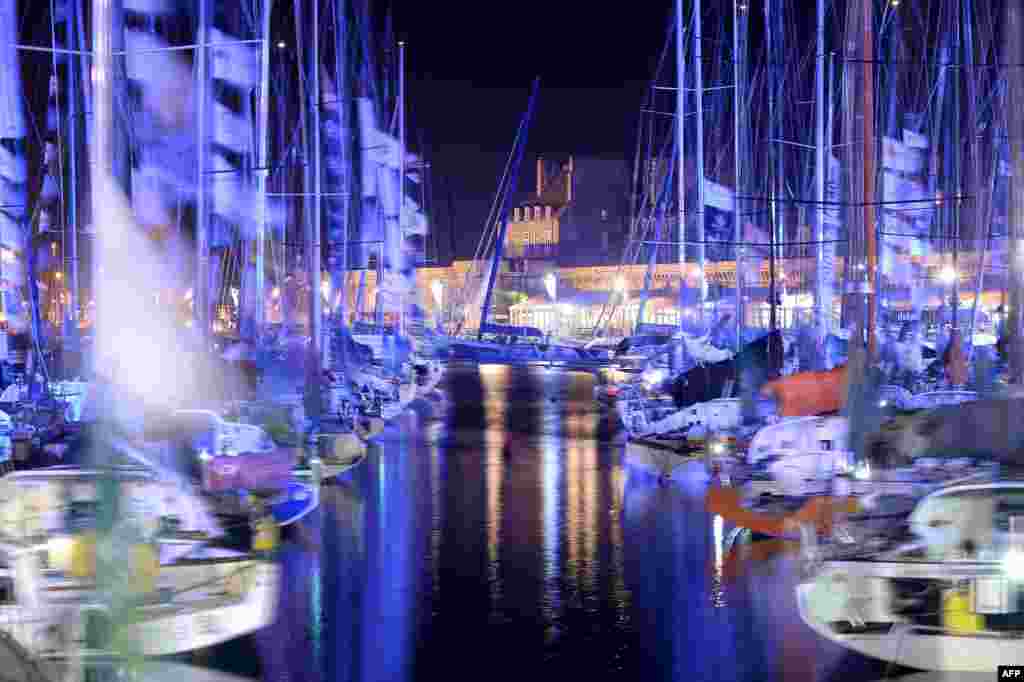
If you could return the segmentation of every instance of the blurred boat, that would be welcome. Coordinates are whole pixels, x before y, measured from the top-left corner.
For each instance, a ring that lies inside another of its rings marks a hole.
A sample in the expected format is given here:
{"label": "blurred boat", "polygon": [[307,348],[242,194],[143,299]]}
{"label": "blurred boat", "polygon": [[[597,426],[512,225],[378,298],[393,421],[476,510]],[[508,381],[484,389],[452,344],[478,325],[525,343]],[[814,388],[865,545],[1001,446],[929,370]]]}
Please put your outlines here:
{"label": "blurred boat", "polygon": [[[277,600],[278,567],[260,555],[216,546],[222,531],[202,510],[203,504],[174,481],[140,468],[120,467],[105,471],[61,467],[9,475],[0,481],[0,630],[36,659],[61,670],[81,663],[90,654],[86,631],[88,620],[111,618],[95,606],[97,589],[111,589],[131,617],[113,623],[117,641],[130,642],[134,654],[147,656],[168,655],[208,647],[252,632],[270,623]],[[105,482],[116,483],[119,514],[112,533],[132,554],[103,568],[109,573],[97,573],[97,557],[103,556],[105,540],[98,539],[98,516],[102,504],[111,501],[104,493]],[[256,549],[269,549],[266,539],[257,534]]]}
{"label": "blurred boat", "polygon": [[874,528],[870,533],[854,531],[825,545],[804,547],[812,575],[796,589],[801,619],[822,637],[867,656],[923,670],[989,672],[1000,665],[1018,665],[1024,628],[1024,591],[1020,589],[1024,563],[1024,481],[1017,475],[1006,477],[977,477],[938,489],[922,499],[908,516],[896,516],[882,529]]}
{"label": "blurred boat", "polygon": [[160,464],[186,478],[206,497],[218,513],[227,516],[246,517],[250,512],[251,498],[261,498],[281,525],[288,525],[304,517],[319,505],[318,488],[298,481],[294,473],[297,457],[296,448],[278,446],[261,427],[249,424],[227,422],[215,412],[208,410],[178,410],[168,417],[167,421],[151,429],[149,435],[154,445],[152,453],[145,452],[144,456],[159,457]]}

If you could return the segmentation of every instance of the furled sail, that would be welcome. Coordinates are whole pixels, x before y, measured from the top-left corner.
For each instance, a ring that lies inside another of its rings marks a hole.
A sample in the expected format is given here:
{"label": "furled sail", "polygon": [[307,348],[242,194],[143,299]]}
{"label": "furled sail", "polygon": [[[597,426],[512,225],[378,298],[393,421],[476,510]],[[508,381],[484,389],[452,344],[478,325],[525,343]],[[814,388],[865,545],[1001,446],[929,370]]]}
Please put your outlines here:
{"label": "furled sail", "polygon": [[[363,203],[361,240],[365,245],[363,255],[367,263],[373,246],[382,245],[378,252],[383,254],[383,277],[377,288],[377,304],[383,312],[407,314],[418,301],[414,266],[423,261],[424,237],[427,231],[427,221],[420,207],[408,197],[409,172],[404,179],[400,177],[401,161],[401,141],[378,129],[373,104],[368,98],[361,98],[358,104],[362,149],[362,193]],[[414,166],[418,161],[414,155],[406,154],[406,168]]]}
{"label": "furled sail", "polygon": [[925,279],[922,258],[926,255],[930,226],[934,212],[933,201],[928,198],[926,157],[928,146],[928,137],[905,129],[902,141],[887,137],[883,138],[883,187],[885,237],[880,244],[880,263],[884,276],[891,282],[908,290],[915,319],[920,319],[921,311],[926,301],[926,288],[914,284]]}
{"label": "furled sail", "polygon": [[[210,220],[209,245],[214,250],[209,287],[211,302],[222,299],[224,253],[240,239],[248,257],[247,243],[257,232],[259,196],[249,170],[254,166],[253,132],[247,110],[251,92],[258,87],[260,75],[259,46],[240,37],[225,25],[238,18],[227,3],[210,14],[215,18],[207,33],[210,73],[209,139],[199,142],[195,135],[195,115],[200,91],[191,66],[180,51],[168,51],[170,44],[164,36],[135,28],[142,25],[157,26],[155,19],[179,11],[173,3],[161,0],[131,0],[124,7],[145,20],[130,22],[126,31],[127,73],[141,94],[140,111],[135,113],[136,167],[133,171],[133,201],[138,222],[151,228],[171,223],[171,208],[180,202],[196,200],[199,182],[207,182]],[[249,292],[255,279],[254,263],[246,256],[241,274],[243,318],[253,317],[256,304]],[[208,178],[198,178],[196,172],[200,142],[209,146]],[[283,224],[285,215],[279,202],[267,202],[266,223]]]}
{"label": "furled sail", "polygon": [[[349,175],[346,164],[348,149],[346,145],[348,140],[344,132],[343,105],[341,97],[327,73],[327,69],[322,69],[321,82],[322,123],[325,148],[325,177],[327,190],[330,196],[325,200],[327,221],[327,241],[328,245],[327,266],[331,284],[330,292],[345,292],[345,251],[347,247],[349,206],[347,193],[350,188]],[[328,315],[333,311],[333,295],[327,304]]]}
{"label": "furled sail", "polygon": [[[18,19],[16,0],[0,0],[0,250],[0,277],[3,293],[3,312],[10,329],[16,331],[27,331],[28,318],[24,300],[26,239],[27,168],[25,152],[26,122],[23,102],[18,52],[16,48]],[[0,351],[6,356],[6,334],[0,336],[3,341]]]}

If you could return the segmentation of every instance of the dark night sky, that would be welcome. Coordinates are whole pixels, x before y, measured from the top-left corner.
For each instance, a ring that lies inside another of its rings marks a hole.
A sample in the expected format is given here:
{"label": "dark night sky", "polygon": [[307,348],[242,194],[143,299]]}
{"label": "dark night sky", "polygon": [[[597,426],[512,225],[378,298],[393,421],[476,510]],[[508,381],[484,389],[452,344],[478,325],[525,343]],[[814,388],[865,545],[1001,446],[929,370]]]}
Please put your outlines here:
{"label": "dark night sky", "polygon": [[[533,77],[541,76],[541,88],[519,186],[532,187],[536,155],[590,155],[633,160],[635,132],[645,88],[654,71],[672,6],[667,0],[642,0],[627,5],[566,0],[491,2],[448,0],[433,3],[399,0],[392,7],[395,34],[407,42],[408,110],[411,144],[422,134],[425,154],[433,169],[435,217],[441,260],[450,258],[450,242],[456,242],[458,256],[472,255],[520,120],[525,111]],[[450,239],[447,186],[454,200],[454,239]]]}

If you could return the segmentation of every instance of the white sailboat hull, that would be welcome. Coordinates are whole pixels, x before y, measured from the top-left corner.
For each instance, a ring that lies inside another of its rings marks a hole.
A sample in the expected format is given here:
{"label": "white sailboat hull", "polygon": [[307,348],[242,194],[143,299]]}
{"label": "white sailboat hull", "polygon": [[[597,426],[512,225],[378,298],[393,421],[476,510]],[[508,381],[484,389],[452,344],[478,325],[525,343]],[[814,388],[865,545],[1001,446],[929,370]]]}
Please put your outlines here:
{"label": "white sailboat hull", "polygon": [[821,637],[866,656],[900,665],[923,670],[959,672],[990,672],[1000,665],[1018,665],[1024,656],[1024,641],[1018,637],[987,633],[983,635],[957,633],[905,623],[894,623],[886,633],[839,634],[827,623],[820,619],[812,599],[812,585],[805,583],[797,587],[798,607],[802,620]]}
{"label": "white sailboat hull", "polygon": [[[256,631],[271,623],[276,609],[280,568],[268,561],[239,560],[218,563],[222,576],[247,574],[248,590],[242,595],[217,594],[231,578],[225,577],[201,588],[192,588],[192,595],[168,603],[142,607],[134,614],[138,620],[130,625],[131,640],[139,647],[137,653],[147,656],[171,655],[216,645]],[[80,591],[63,592],[59,602],[45,601],[33,607],[22,604],[7,604],[0,606],[0,631],[7,634],[34,655],[42,657],[66,656],[77,647],[84,646],[84,634],[80,614],[89,594],[88,586]],[[202,585],[210,571],[211,564],[194,563],[162,567],[158,584],[160,588],[187,595],[191,586]]]}

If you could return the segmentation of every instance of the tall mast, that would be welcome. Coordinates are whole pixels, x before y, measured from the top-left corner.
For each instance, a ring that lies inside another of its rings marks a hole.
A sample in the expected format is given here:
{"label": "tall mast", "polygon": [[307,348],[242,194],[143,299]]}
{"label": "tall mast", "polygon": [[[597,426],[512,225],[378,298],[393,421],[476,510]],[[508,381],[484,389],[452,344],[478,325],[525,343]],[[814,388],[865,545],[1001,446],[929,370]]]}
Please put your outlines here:
{"label": "tall mast", "polygon": [[[845,111],[844,132],[849,151],[849,162],[853,204],[848,212],[850,236],[846,270],[850,292],[858,303],[855,307],[858,312],[854,318],[865,335],[870,359],[874,354],[876,344],[874,336],[875,310],[874,284],[876,279],[875,227],[875,150],[873,68],[874,51],[873,38],[873,5],[871,0],[863,0],[848,5],[847,32],[851,37],[847,44],[845,83]],[[859,130],[857,124],[858,113],[862,124]],[[862,70],[862,77],[858,79],[858,70]]]}
{"label": "tall mast", "polygon": [[114,25],[114,4],[119,0],[93,0],[92,11],[93,39],[93,58],[92,79],[93,113],[91,156],[91,206],[96,248],[92,259],[93,279],[93,295],[96,302],[96,316],[93,323],[97,329],[103,322],[99,317],[101,306],[99,286],[99,255],[103,253],[106,246],[102,224],[104,198],[102,194],[106,179],[114,177],[113,88],[114,73],[112,36]]}
{"label": "tall mast", "polygon": [[270,132],[269,128],[270,84],[270,62],[271,36],[270,31],[273,0],[263,0],[261,23],[262,27],[262,38],[260,64],[260,83],[258,108],[256,177],[257,182],[256,240],[255,293],[256,306],[255,313],[255,338],[261,340],[265,325],[266,298],[265,267],[265,251],[267,212],[267,186],[269,174],[269,150]]}
{"label": "tall mast", "polygon": [[[685,272],[686,252],[685,174],[685,89],[684,25],[683,14],[683,0],[676,0],[676,71],[677,75],[676,92],[676,162],[678,167],[677,174],[677,211],[678,257],[680,272],[680,299],[684,301],[683,294],[687,285]],[[680,308],[680,327],[682,324],[683,312]]]}
{"label": "tall mast", "polygon": [[[320,100],[319,37],[319,0],[311,0],[311,23],[296,22],[296,31],[300,34],[308,26],[311,33],[311,46],[309,52],[299,51],[306,56],[305,72],[308,85],[305,89],[304,104],[306,108],[306,161],[304,179],[304,232],[305,257],[309,289],[309,328],[312,346],[311,351],[316,363],[314,380],[318,382],[320,374],[318,370],[322,365],[321,349],[322,343],[322,303],[320,263],[322,199],[321,195]],[[301,10],[296,3],[296,16],[301,19]]]}
{"label": "tall mast", "polygon": [[[967,223],[975,225],[975,238],[980,238],[983,230],[986,237],[981,253],[977,258],[978,268],[975,292],[968,332],[969,346],[973,354],[973,340],[976,314],[980,302],[986,257],[990,246],[991,224],[987,207],[992,195],[986,191],[987,202],[982,203],[982,164],[978,136],[975,132],[978,127],[978,106],[976,101],[978,80],[975,62],[973,25],[967,24],[964,28],[964,61],[967,78],[967,96],[966,100],[968,125],[967,130],[972,131],[968,140],[968,190],[973,198],[969,205],[970,216]],[[973,0],[963,0],[963,19],[969,21],[973,18]],[[998,171],[998,155],[993,166],[993,179]],[[995,138],[991,142],[997,150]]]}
{"label": "tall mast", "polygon": [[197,137],[198,152],[197,157],[196,236],[196,279],[193,293],[194,325],[201,338],[207,339],[211,331],[210,304],[210,229],[207,190],[209,171],[209,147],[208,134],[210,89],[209,85],[208,52],[207,48],[211,18],[209,14],[208,0],[198,0],[198,22],[196,36],[196,58],[198,108]]}
{"label": "tall mast", "polygon": [[[325,144],[338,163],[327,162],[325,172],[333,198],[327,202],[328,260],[327,267],[331,281],[331,291],[339,293],[339,305],[333,316],[336,325],[345,326],[348,321],[348,250],[349,228],[351,216],[352,166],[350,116],[351,91],[349,57],[348,9],[346,0],[334,0],[335,31],[334,90],[326,95],[333,100],[326,104],[326,109],[334,119],[332,125],[325,125],[326,138]],[[329,351],[331,343],[327,343],[324,356],[331,363],[329,367],[344,370],[347,365],[345,344],[340,344],[340,363],[335,364],[333,356]]]}
{"label": "tall mast", "polygon": [[481,312],[478,340],[481,336],[489,314],[495,281],[500,267],[507,230],[509,204],[515,188],[518,184],[519,173],[522,157],[527,143],[529,128],[539,87],[539,78],[534,80],[526,113],[522,119],[513,150],[510,177],[509,183],[502,189],[504,195],[501,199],[501,207],[497,215],[498,225],[498,231],[495,244],[495,251],[488,277]]}
{"label": "tall mast", "polygon": [[[695,147],[697,180],[696,232],[698,271],[698,321],[703,321],[705,301],[707,296],[705,261],[706,248],[705,241],[705,204],[704,133],[702,40],[702,25],[701,0],[693,0],[693,55],[695,79],[696,107],[696,149]],[[680,171],[680,187],[685,183],[681,166]]]}
{"label": "tall mast", "polygon": [[782,50],[780,45],[783,25],[780,19],[781,0],[766,0],[765,5],[765,24],[768,62],[769,176],[768,182],[770,227],[769,234],[769,325],[771,332],[777,328],[776,281],[776,261],[779,238],[784,232],[782,224],[782,212],[779,199],[780,190],[784,181],[782,174],[783,165],[781,144],[782,136],[781,111],[779,104],[781,86]]}
{"label": "tall mast", "polygon": [[872,0],[862,0],[862,55],[864,75],[863,90],[863,201],[864,220],[863,227],[867,269],[866,312],[867,318],[865,326],[868,342],[869,363],[874,357],[877,343],[875,336],[876,312],[876,296],[873,288],[876,281],[877,264],[875,187],[876,183],[875,154],[876,143],[874,113],[874,10]]}
{"label": "tall mast", "polygon": [[1009,232],[1009,298],[1007,332],[1011,340],[1009,357],[1011,372],[1010,382],[1019,384],[1024,378],[1024,356],[1021,352],[1022,348],[1021,337],[1022,306],[1024,301],[1024,265],[1021,261],[1024,256],[1024,185],[1024,139],[1024,72],[1020,66],[1024,61],[1024,50],[1020,38],[1024,31],[1024,3],[1020,0],[1008,0],[1006,7],[1006,20],[1003,35],[1003,49],[1002,62],[1006,64],[1007,94],[1007,123],[1012,169],[1012,176],[1007,179],[1010,185],[1008,226]]}
{"label": "tall mast", "polygon": [[[68,54],[67,82],[68,86],[67,109],[67,136],[68,160],[70,171],[65,193],[67,208],[65,243],[65,272],[68,279],[68,304],[65,315],[70,336],[71,348],[78,350],[79,288],[78,226],[79,222],[78,179],[79,168],[78,155],[82,125],[80,113],[81,83],[81,56],[74,54]],[[66,42],[69,49],[75,49],[78,26],[77,16],[80,10],[77,2],[68,2],[66,6]]]}
{"label": "tall mast", "polygon": [[[405,98],[405,41],[398,41],[399,57],[399,91],[398,96],[399,150],[399,174],[397,198],[399,203],[398,210],[398,234],[404,237],[405,223],[405,196],[406,174],[406,124],[405,113],[406,109]],[[402,294],[399,309],[399,333],[405,335],[406,330],[405,311],[406,302],[404,296],[405,286],[401,287]]]}
{"label": "tall mast", "polygon": [[[961,149],[962,139],[960,134],[961,118],[961,84],[962,70],[958,68],[954,73],[951,84],[951,99],[952,109],[950,123],[946,127],[948,136],[947,141],[947,194],[950,200],[945,203],[951,219],[949,220],[952,252],[952,270],[954,274],[951,283],[952,331],[959,331],[959,279],[960,215],[962,207],[962,186]],[[959,10],[962,4],[960,0],[956,0],[952,18],[954,41],[954,52],[956,63],[961,64],[964,54]],[[969,128],[969,136],[973,137],[977,134],[975,128]]]}
{"label": "tall mast", "polygon": [[310,330],[314,349],[318,360],[318,364],[322,364],[320,353],[323,340],[322,329],[321,256],[322,181],[320,136],[321,130],[320,98],[319,39],[320,29],[319,0],[312,0],[312,10],[311,33],[312,47],[310,55],[308,101],[309,112],[312,117],[310,133],[312,156],[308,161],[312,164],[312,212],[306,223],[307,236],[305,240],[310,284]]}
{"label": "tall mast", "polygon": [[828,171],[829,156],[826,152],[826,96],[825,91],[826,61],[825,28],[825,0],[816,0],[816,54],[815,104],[815,200],[817,205],[815,227],[816,293],[815,297],[817,334],[820,340],[824,340],[830,328],[832,302],[829,288],[831,284],[831,272],[826,272],[825,227],[826,175]]}
{"label": "tall mast", "polygon": [[749,124],[747,107],[748,11],[748,0],[734,0],[734,62],[733,67],[735,92],[734,101],[734,120],[735,188],[734,195],[735,265],[734,269],[735,281],[735,315],[736,351],[741,350],[743,344],[742,335],[744,325],[743,282],[744,229],[745,223],[740,196],[746,196],[746,173],[749,144]]}

